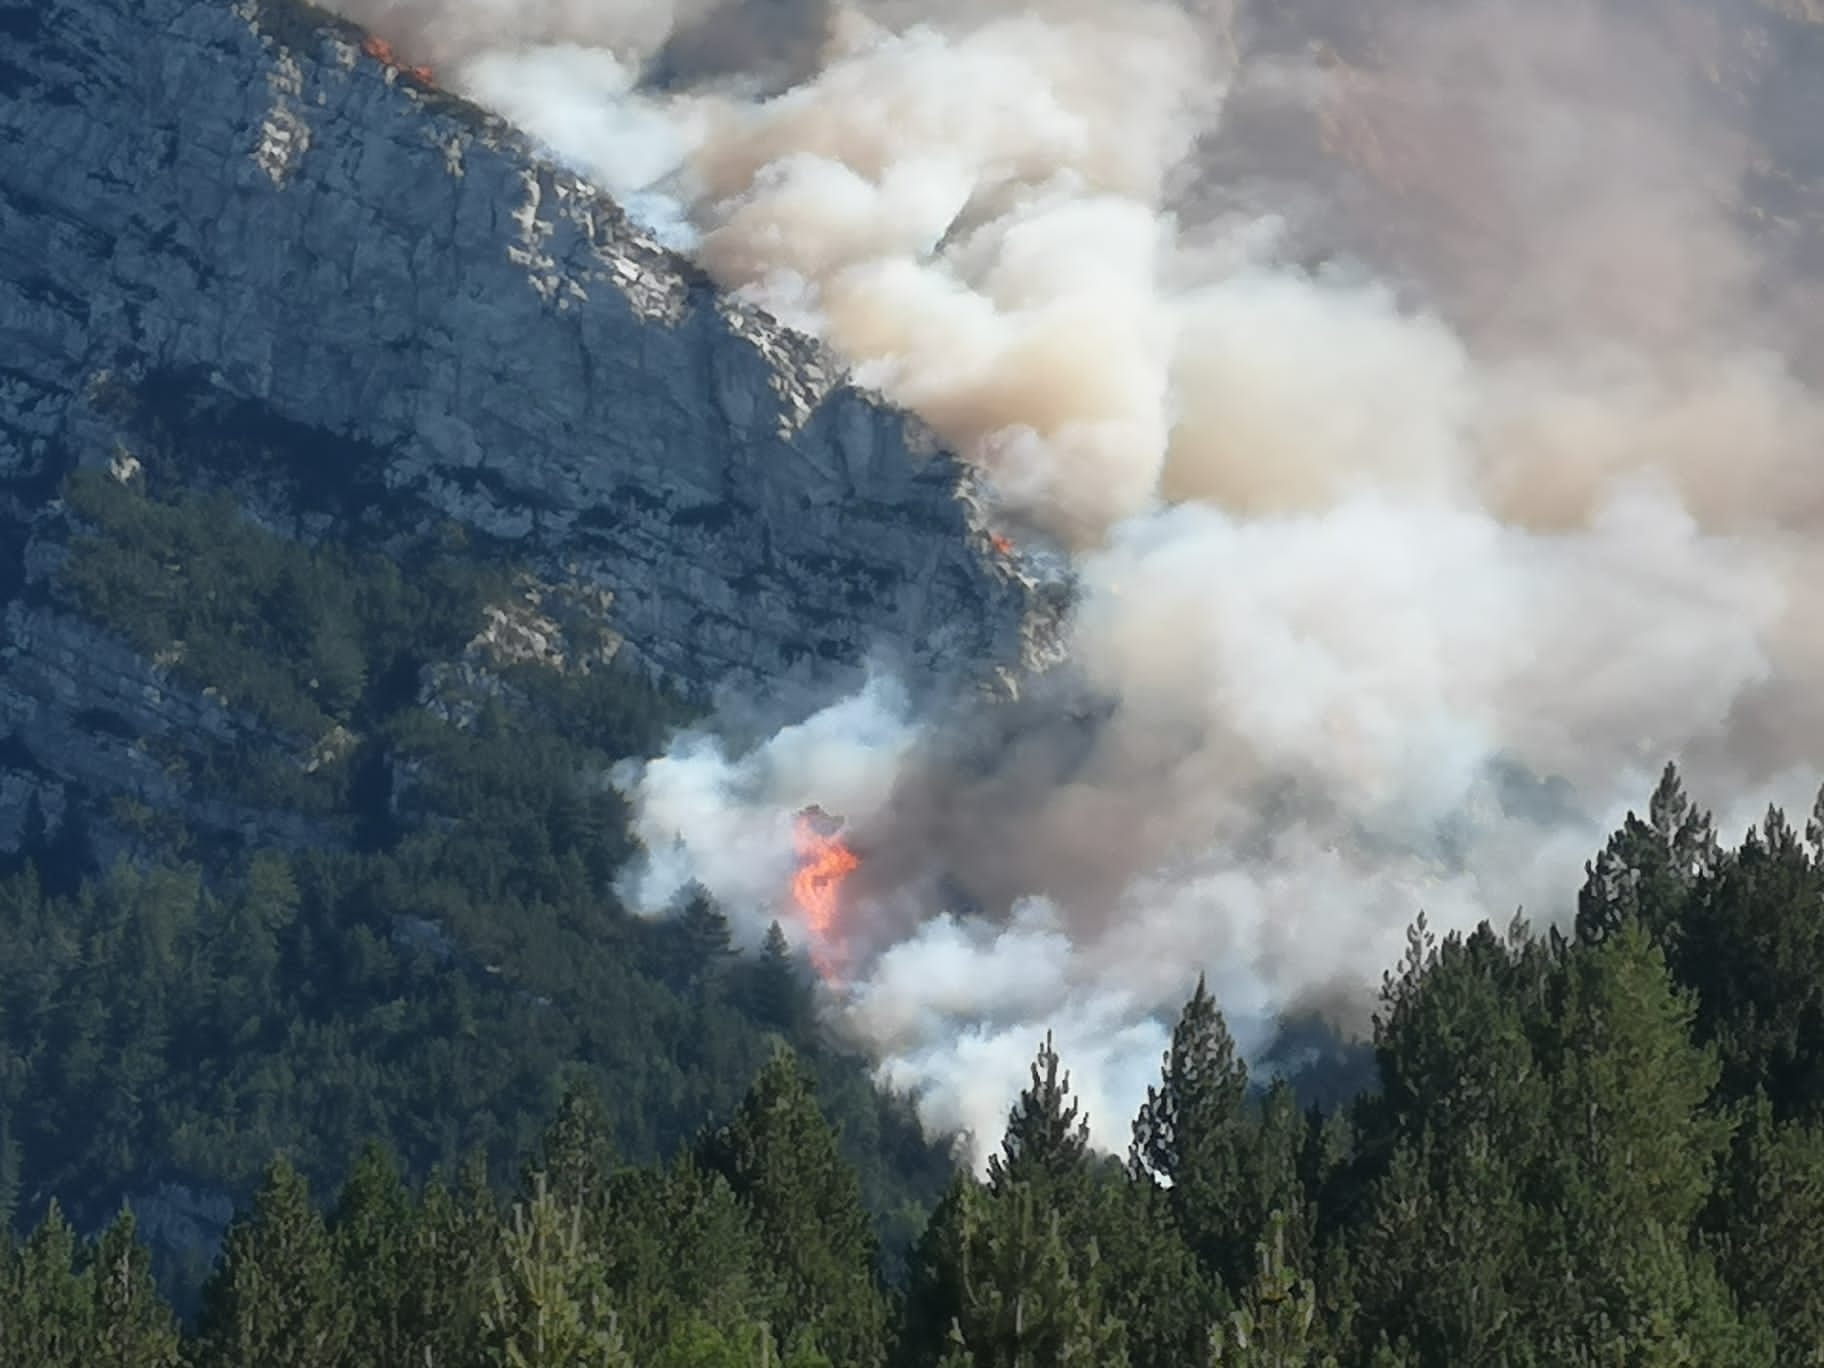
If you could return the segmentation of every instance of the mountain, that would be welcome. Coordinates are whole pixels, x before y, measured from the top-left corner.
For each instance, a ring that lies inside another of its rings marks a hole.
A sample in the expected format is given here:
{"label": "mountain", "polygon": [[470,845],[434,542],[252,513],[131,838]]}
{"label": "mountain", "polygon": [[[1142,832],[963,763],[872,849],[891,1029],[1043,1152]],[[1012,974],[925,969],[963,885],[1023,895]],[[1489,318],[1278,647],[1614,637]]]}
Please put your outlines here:
{"label": "mountain", "polygon": [[[251,841],[309,845],[337,833],[297,810],[259,808],[196,777],[210,756],[244,752],[309,768],[331,752],[369,768],[385,760],[324,701],[320,668],[283,721],[210,672],[207,648],[132,606],[72,587],[71,548],[95,529],[118,543],[125,493],[163,506],[201,492],[226,496],[214,512],[300,546],[362,548],[418,576],[438,545],[516,573],[472,622],[384,686],[447,713],[450,687],[487,691],[489,663],[535,660],[562,671],[615,662],[698,704],[720,689],[771,696],[851,674],[876,647],[902,652],[928,678],[1005,680],[1056,615],[1055,595],[994,550],[970,472],[903,415],[849,385],[816,346],[730,298],[499,122],[368,53],[360,33],[294,0],[153,0],[131,6],[70,0],[0,7],[0,654],[0,850],[17,849],[35,823],[54,834],[74,805],[103,857],[128,845],[109,809],[124,798]],[[101,472],[113,488],[66,500],[69,480]]]}
{"label": "mountain", "polygon": [[59,0],[0,6],[0,1211],[35,1221],[53,1195],[87,1229],[130,1199],[182,1302],[232,1209],[278,1150],[332,1183],[367,1137],[387,1139],[414,1174],[480,1154],[502,1183],[579,1072],[614,1102],[615,1141],[627,1157],[661,1156],[732,1107],[780,1039],[809,1059],[892,1248],[903,1246],[949,1173],[948,1156],[817,1022],[799,965],[729,954],[729,926],[709,907],[666,925],[630,918],[613,891],[630,842],[608,771],[729,692],[789,717],[889,653],[934,687],[1008,693],[1022,668],[1051,650],[1066,590],[998,547],[972,473],[911,419],[849,384],[816,345],[730,297],[496,119],[427,85],[345,24],[294,0]]}

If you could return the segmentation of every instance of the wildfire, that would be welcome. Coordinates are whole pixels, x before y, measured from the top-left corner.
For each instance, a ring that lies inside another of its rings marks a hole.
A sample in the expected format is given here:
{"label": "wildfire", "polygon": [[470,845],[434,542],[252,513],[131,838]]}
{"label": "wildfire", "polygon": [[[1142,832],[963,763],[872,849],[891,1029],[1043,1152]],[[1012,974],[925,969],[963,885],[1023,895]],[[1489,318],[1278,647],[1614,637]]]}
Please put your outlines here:
{"label": "wildfire", "polygon": [[425,85],[434,84],[432,68],[425,65],[406,65],[398,59],[391,44],[387,40],[371,35],[364,40],[363,49],[371,57],[392,69],[403,72]]}
{"label": "wildfire", "polygon": [[799,865],[792,884],[793,898],[813,936],[813,963],[826,981],[835,978],[838,971],[831,954],[840,943],[840,896],[844,880],[859,867],[860,860],[841,838],[841,823],[815,806],[798,815],[794,832],[794,843]]}
{"label": "wildfire", "polygon": [[1001,534],[993,534],[990,539],[994,548],[1002,557],[1011,555],[1013,551],[1013,544],[1010,538]]}

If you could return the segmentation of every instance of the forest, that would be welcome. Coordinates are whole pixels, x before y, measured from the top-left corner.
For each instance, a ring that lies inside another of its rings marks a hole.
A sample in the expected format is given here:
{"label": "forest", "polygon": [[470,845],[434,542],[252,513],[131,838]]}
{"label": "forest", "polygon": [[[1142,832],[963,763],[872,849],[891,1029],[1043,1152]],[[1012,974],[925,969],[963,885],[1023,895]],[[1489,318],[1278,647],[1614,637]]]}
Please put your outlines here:
{"label": "forest", "polygon": [[[330,1192],[370,1138],[386,1142],[411,1180],[475,1159],[502,1191],[567,1088],[581,1080],[615,1103],[609,1123],[619,1152],[642,1162],[670,1154],[709,1118],[728,1114],[778,1042],[791,1045],[811,1069],[890,1252],[907,1249],[950,1173],[946,1150],[922,1136],[909,1103],[873,1089],[867,1066],[816,1022],[807,972],[779,943],[737,955],[726,921],[700,901],[659,923],[626,914],[613,883],[631,847],[619,794],[601,778],[616,759],[653,753],[688,709],[613,663],[585,674],[463,656],[519,573],[505,558],[446,527],[391,546],[301,543],[262,529],[223,495],[133,486],[90,472],[72,480],[65,499],[88,527],[59,573],[59,593],[270,733],[237,744],[182,734],[148,743],[187,791],[310,818],[329,838],[302,848],[248,842],[120,794],[88,797],[0,873],[0,1210],[32,1224],[53,1195],[81,1231],[101,1229],[126,1197],[151,1221],[174,1190],[228,1215],[282,1150],[317,1189]],[[208,1266],[192,1258],[193,1231],[168,1234],[161,1216],[152,1245],[160,1284],[188,1315]],[[128,832],[131,859],[94,866],[91,831]]]}
{"label": "forest", "polygon": [[[778,937],[743,953],[718,910],[701,897],[663,923],[632,918],[613,896],[629,837],[613,788],[590,781],[618,756],[646,753],[688,710],[613,667],[577,675],[503,666],[472,710],[427,708],[424,681],[461,651],[509,580],[439,529],[384,556],[273,536],[202,495],[135,491],[103,477],[72,486],[70,504],[93,528],[62,570],[63,591],[87,613],[284,736],[347,738],[323,765],[175,749],[166,759],[200,786],[231,774],[245,800],[317,814],[346,836],[320,848],[262,849],[124,802],[88,816],[137,833],[135,859],[88,869],[67,820],[0,874],[0,1215],[0,1366],[632,1368],[1201,1368],[1205,1365],[1790,1365],[1824,1363],[1824,804],[1799,829],[1778,811],[1728,846],[1669,766],[1649,803],[1595,854],[1564,930],[1514,924],[1437,938],[1420,917],[1381,988],[1364,1088],[1320,1106],[1285,1078],[1252,1076],[1202,982],[1189,995],[1124,1155],[1092,1150],[1068,1068],[1045,1039],[986,1173],[972,1174],[818,1022],[805,968]],[[219,1250],[153,1238],[174,1186],[229,1195]]]}
{"label": "forest", "polygon": [[1415,922],[1405,958],[1386,975],[1374,1024],[1375,1084],[1344,1108],[1304,1110],[1284,1081],[1251,1081],[1214,1000],[1197,984],[1121,1158],[1092,1151],[1065,1065],[1045,1040],[984,1176],[954,1172],[899,1276],[883,1267],[878,1229],[804,1059],[780,1040],[737,1105],[662,1161],[627,1161],[590,1086],[571,1085],[501,1194],[478,1158],[411,1184],[385,1144],[368,1144],[331,1192],[320,1192],[286,1155],[270,1160],[184,1323],[159,1294],[129,1209],[85,1240],[53,1198],[5,1259],[0,1361],[25,1365],[588,1365],[984,1368],[1095,1365],[1815,1364],[1824,1345],[1824,1031],[1824,812],[1796,831],[1778,811],[1727,849],[1668,768],[1643,821],[1632,815],[1590,865],[1571,932],[1536,935],[1522,923],[1439,939]]}

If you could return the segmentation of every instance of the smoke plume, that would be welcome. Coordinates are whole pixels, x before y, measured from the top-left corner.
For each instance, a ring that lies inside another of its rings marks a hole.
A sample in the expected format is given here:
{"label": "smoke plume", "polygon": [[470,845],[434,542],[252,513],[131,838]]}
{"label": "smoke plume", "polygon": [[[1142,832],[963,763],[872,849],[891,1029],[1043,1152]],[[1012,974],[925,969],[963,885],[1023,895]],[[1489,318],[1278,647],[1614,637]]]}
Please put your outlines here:
{"label": "smoke plume", "polygon": [[1815,344],[1783,258],[1759,234],[1743,189],[1760,156],[1742,105],[1766,55],[1738,38],[1752,5],[1515,0],[1471,4],[1050,0],[1019,6],[949,0],[340,1],[448,85],[492,105],[695,253],[722,282],[832,343],[862,381],[918,412],[988,477],[1007,523],[1068,552],[1080,587],[1066,665],[1002,707],[915,711],[889,676],[750,748],[698,733],[623,775],[649,855],[626,891],[655,915],[698,882],[752,935],[788,910],[794,814],[813,803],[842,816],[862,866],[846,899],[850,972],[831,1008],[939,1124],[993,1143],[1040,1033],[1053,1026],[1102,1142],[1118,1146],[1195,974],[1206,970],[1245,1048],[1263,1050],[1285,1014],[1316,1009],[1356,1026],[1417,911],[1439,926],[1569,913],[1583,861],[1669,757],[1737,824],[1824,761],[1824,648],[1801,586],[1817,575],[1824,407],[1799,361]]}

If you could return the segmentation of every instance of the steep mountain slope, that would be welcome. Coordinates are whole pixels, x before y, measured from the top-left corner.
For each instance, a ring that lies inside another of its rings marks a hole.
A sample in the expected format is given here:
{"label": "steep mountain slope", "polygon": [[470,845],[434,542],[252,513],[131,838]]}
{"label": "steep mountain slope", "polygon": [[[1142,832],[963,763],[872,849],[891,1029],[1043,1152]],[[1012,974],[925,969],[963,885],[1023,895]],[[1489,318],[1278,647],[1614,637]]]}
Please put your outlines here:
{"label": "steep mountain slope", "polygon": [[476,562],[511,562],[524,577],[493,619],[507,657],[565,663],[556,617],[582,624],[593,659],[635,661],[672,690],[701,701],[722,686],[769,691],[851,670],[877,646],[904,652],[939,677],[984,677],[1020,662],[1038,602],[979,525],[969,473],[900,416],[844,384],[827,358],[759,313],[733,304],[569,175],[537,162],[507,128],[363,52],[360,35],[291,0],[153,0],[131,6],[61,0],[0,9],[0,614],[0,850],[16,846],[34,821],[55,826],[70,796],[128,796],[212,827],[297,844],[326,835],[295,814],[263,812],[181,781],[149,754],[228,745],[298,758],[347,741],[259,719],[172,638],[154,662],[73,597],[59,569],[84,521],[57,497],[73,470],[107,468],[123,486],[163,500],[185,489],[227,490],[241,513],[289,540],[359,544],[413,564],[414,549],[460,534]]}

